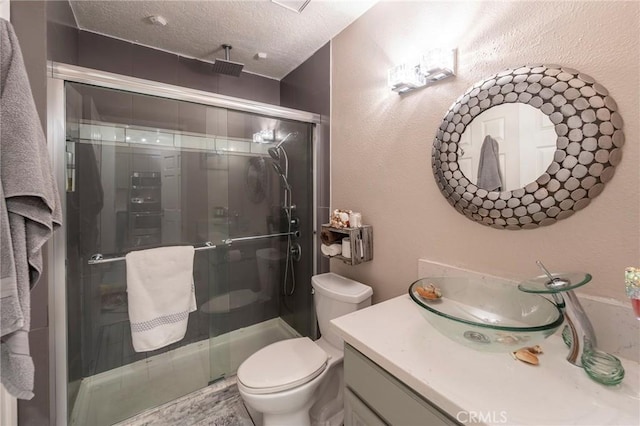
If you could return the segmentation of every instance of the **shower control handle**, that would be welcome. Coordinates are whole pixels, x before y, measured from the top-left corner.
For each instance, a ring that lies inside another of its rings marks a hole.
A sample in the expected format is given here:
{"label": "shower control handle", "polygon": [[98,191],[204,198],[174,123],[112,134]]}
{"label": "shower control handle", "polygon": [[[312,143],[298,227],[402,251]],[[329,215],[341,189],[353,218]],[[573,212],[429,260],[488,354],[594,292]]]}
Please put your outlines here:
{"label": "shower control handle", "polygon": [[300,244],[296,243],[293,243],[290,249],[290,253],[294,261],[299,262],[301,258],[301,248]]}

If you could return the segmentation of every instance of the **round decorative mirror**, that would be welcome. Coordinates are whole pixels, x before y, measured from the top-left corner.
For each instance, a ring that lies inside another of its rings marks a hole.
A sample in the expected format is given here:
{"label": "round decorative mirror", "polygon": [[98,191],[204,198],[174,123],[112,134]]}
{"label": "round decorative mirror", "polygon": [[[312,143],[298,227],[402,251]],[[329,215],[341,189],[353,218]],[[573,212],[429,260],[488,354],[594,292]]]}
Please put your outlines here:
{"label": "round decorative mirror", "polygon": [[246,175],[246,193],[248,197],[253,203],[258,204],[264,200],[266,196],[266,189],[268,182],[265,161],[262,157],[253,157],[247,162]]}
{"label": "round decorative mirror", "polygon": [[623,120],[607,90],[588,76],[572,69],[555,65],[537,65],[505,70],[475,84],[454,102],[442,121],[432,146],[432,167],[439,188],[449,203],[468,218],[485,225],[505,229],[529,229],[552,224],[586,207],[592,199],[601,193],[605,185],[613,176],[615,167],[621,160],[621,148],[625,141],[622,130]]}

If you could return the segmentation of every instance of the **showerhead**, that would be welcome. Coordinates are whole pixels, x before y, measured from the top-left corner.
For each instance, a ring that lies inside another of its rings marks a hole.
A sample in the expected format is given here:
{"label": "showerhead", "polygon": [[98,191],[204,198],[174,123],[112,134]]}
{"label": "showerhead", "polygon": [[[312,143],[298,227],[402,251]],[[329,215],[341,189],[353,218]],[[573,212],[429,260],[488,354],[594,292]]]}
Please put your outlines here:
{"label": "showerhead", "polygon": [[294,137],[298,135],[298,132],[290,132],[282,138],[275,147],[272,147],[268,149],[268,153],[274,160],[279,161],[281,156],[280,151],[280,149],[282,145],[289,137],[294,136]]}
{"label": "showerhead", "polygon": [[268,149],[268,153],[274,160],[279,161],[280,159],[280,157],[279,148],[275,147],[272,147]]}
{"label": "showerhead", "polygon": [[275,163],[272,163],[272,165],[277,174],[284,177],[284,172],[279,164]]}
{"label": "showerhead", "polygon": [[225,49],[225,59],[221,59],[217,58],[213,64],[212,71],[218,73],[237,77],[241,74],[244,64],[236,62],[230,61],[230,51],[233,46],[225,44],[221,46]]}
{"label": "showerhead", "polygon": [[298,135],[298,132],[296,131],[292,132],[291,132],[284,136],[280,142],[273,148],[278,149],[281,147],[281,146],[289,137],[294,136],[294,137]]}
{"label": "showerhead", "polygon": [[276,146],[268,149],[269,154],[274,160],[279,161],[280,159],[280,149],[283,144],[289,137],[294,136],[294,137],[298,135],[298,132],[291,132],[284,136],[285,137],[280,140]]}
{"label": "showerhead", "polygon": [[273,168],[280,177],[282,181],[284,186],[287,190],[291,191],[291,188],[286,177],[284,172],[280,166],[280,165],[276,163],[272,163]]}

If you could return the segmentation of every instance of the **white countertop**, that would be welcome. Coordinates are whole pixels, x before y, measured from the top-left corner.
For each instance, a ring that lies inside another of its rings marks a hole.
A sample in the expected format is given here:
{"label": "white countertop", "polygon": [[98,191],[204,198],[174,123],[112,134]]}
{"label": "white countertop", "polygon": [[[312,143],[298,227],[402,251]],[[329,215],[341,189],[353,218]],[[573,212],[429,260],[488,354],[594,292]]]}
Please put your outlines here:
{"label": "white countertop", "polygon": [[621,358],[626,374],[621,385],[611,387],[598,384],[589,378],[582,368],[571,365],[566,359],[568,349],[558,334],[551,336],[541,344],[545,354],[540,355],[540,366],[533,366],[514,360],[509,353],[479,352],[456,343],[441,334],[422,317],[417,306],[407,294],[333,320],[332,324],[345,341],[418,393],[463,423],[474,413],[485,421],[468,422],[476,424],[551,425],[640,425],[640,364]]}

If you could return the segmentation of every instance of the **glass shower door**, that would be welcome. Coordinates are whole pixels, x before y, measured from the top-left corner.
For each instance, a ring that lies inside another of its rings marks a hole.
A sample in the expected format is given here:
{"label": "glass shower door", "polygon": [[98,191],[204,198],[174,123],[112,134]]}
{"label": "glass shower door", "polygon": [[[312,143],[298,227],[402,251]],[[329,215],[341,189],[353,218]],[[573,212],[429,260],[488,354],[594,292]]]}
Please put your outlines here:
{"label": "glass shower door", "polygon": [[[70,424],[111,424],[206,386],[210,382],[209,347],[209,315],[200,308],[226,283],[214,279],[214,274],[224,273],[225,264],[218,265],[215,271],[210,267],[218,256],[213,246],[228,238],[228,226],[212,226],[208,219],[214,217],[218,207],[227,205],[228,190],[216,180],[216,172],[206,166],[206,155],[216,151],[216,139],[226,139],[226,110],[195,104],[72,83],[66,83],[66,193],[68,381]],[[197,310],[189,314],[188,325],[184,339],[154,351],[136,352],[133,347],[128,312],[125,254],[131,251],[173,245],[193,245],[198,249],[194,256],[193,272]]]}
{"label": "glass shower door", "polygon": [[[228,183],[228,204],[218,212],[226,218],[228,243],[222,250],[217,251],[218,263],[226,265],[217,276],[225,285],[216,287],[212,296],[211,305],[221,302],[225,309],[212,309],[210,326],[211,334],[210,347],[212,380],[235,374],[240,364],[253,353],[267,345],[283,339],[311,335],[314,319],[310,294],[310,279],[313,267],[312,250],[312,182],[312,124],[279,119],[236,111],[227,111],[227,131],[230,147],[235,144],[234,151],[229,150],[223,157],[213,153],[209,159],[213,167],[223,167],[216,180]],[[242,142],[251,145],[252,155],[240,155]]]}
{"label": "glass shower door", "polygon": [[[213,381],[234,375],[241,362],[261,347],[284,338],[313,335],[315,325],[309,280],[313,270],[313,124],[75,83],[66,83],[66,156],[65,187],[68,408],[70,424],[112,424],[206,386]],[[176,245],[194,245],[197,249],[194,256],[193,273],[197,309],[190,313],[184,339],[152,352],[136,352],[133,348],[128,312],[125,254],[131,251]]]}

